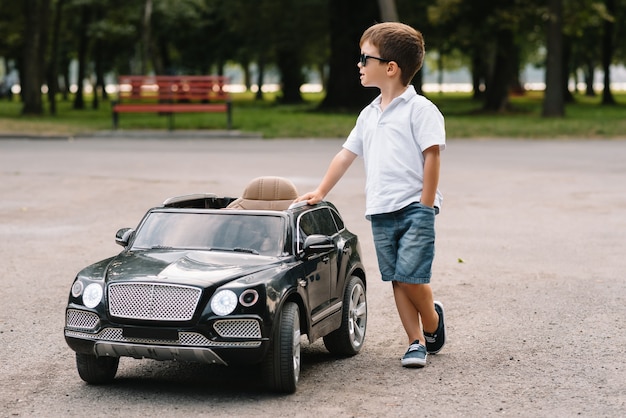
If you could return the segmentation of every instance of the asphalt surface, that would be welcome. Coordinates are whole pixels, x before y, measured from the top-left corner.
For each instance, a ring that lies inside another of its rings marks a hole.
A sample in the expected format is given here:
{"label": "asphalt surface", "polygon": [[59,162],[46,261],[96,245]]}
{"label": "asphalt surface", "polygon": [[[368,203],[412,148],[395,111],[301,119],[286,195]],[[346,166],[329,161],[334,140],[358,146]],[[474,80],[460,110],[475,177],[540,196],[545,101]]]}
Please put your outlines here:
{"label": "asphalt surface", "polygon": [[113,242],[116,229],[136,225],[146,210],[171,196],[205,191],[237,197],[251,178],[264,175],[288,176],[302,193],[315,188],[342,140],[265,140],[232,136],[125,137],[117,136],[68,139],[0,139],[0,350],[0,417],[85,416],[434,416],[623,416],[626,409],[626,257],[626,141],[450,140],[442,158],[441,186],[445,201],[437,222],[437,251],[432,282],[435,295],[445,306],[449,342],[440,354],[430,356],[424,370],[402,369],[399,360],[408,344],[396,313],[390,287],[380,281],[368,222],[364,218],[364,172],[359,159],[327,198],[338,206],[349,228],[360,236],[368,275],[369,320],[365,346],[360,354],[350,359],[333,359],[318,341],[304,347],[301,380],[296,394],[285,397],[266,392],[252,370],[129,359],[122,359],[115,384],[89,387],[77,375],[73,354],[63,339],[64,309],[71,282],[80,268],[121,251]]}

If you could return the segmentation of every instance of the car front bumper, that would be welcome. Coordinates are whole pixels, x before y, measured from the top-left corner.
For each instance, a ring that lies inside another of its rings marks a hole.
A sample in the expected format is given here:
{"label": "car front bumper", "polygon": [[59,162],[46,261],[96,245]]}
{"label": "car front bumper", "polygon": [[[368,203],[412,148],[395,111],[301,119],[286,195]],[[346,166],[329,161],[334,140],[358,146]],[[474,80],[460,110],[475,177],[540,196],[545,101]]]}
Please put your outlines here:
{"label": "car front bumper", "polygon": [[[84,311],[77,314],[76,310],[69,310],[64,333],[66,341],[70,348],[77,352],[99,356],[146,358],[158,360],[174,360],[227,365],[236,363],[241,364],[257,363],[262,360],[267,350],[269,338],[262,338],[262,324],[259,318],[223,318],[210,322],[210,337],[195,329],[168,329],[167,337],[163,335],[164,327],[136,327],[106,323],[99,321],[78,321],[71,319],[77,317],[94,316],[94,313]],[[143,330],[147,335],[137,336],[136,328]]]}

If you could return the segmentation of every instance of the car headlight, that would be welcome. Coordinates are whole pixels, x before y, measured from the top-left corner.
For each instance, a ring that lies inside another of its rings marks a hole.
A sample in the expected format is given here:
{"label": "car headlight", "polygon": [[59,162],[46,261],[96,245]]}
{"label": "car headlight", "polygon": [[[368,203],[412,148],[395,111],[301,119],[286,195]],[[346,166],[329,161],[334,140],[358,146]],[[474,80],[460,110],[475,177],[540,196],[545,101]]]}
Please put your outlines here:
{"label": "car headlight", "polygon": [[237,306],[238,299],[236,294],[230,290],[220,290],[212,297],[210,305],[213,312],[220,316],[224,316],[229,314],[234,311]]}
{"label": "car headlight", "polygon": [[93,283],[88,285],[85,289],[83,293],[83,304],[89,308],[93,308],[99,304],[102,299],[103,294],[103,290],[101,284]]}

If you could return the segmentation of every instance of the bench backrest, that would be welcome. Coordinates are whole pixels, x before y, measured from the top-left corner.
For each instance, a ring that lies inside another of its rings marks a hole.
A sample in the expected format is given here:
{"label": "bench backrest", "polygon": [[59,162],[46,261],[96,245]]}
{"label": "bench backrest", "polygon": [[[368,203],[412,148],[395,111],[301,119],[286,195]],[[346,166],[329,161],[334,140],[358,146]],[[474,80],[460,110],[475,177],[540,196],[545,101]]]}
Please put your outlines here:
{"label": "bench backrest", "polygon": [[134,76],[124,75],[118,77],[118,101],[123,102],[134,101],[179,102],[229,101],[230,97],[225,87],[229,81],[228,77],[222,76]]}

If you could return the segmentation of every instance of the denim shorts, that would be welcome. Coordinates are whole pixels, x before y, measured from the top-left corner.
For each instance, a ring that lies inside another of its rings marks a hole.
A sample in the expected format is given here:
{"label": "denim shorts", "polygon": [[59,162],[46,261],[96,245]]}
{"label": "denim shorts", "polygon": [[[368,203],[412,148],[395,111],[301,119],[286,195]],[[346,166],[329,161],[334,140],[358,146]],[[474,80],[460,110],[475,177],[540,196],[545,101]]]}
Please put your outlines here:
{"label": "denim shorts", "polygon": [[371,215],[371,224],[380,273],[383,281],[396,281],[413,284],[425,284],[430,282],[432,265],[435,249],[434,245],[435,239],[434,220],[439,208],[432,208],[416,202],[394,212],[381,214]]}

